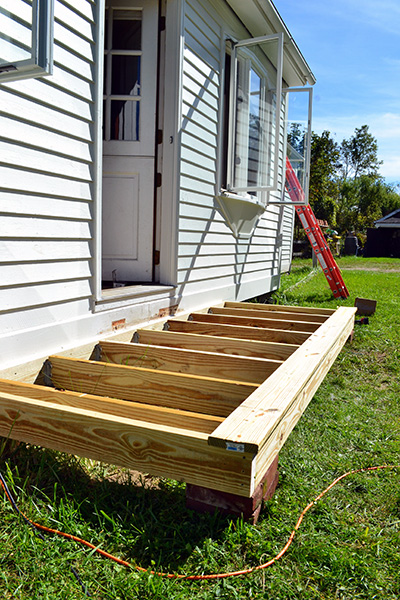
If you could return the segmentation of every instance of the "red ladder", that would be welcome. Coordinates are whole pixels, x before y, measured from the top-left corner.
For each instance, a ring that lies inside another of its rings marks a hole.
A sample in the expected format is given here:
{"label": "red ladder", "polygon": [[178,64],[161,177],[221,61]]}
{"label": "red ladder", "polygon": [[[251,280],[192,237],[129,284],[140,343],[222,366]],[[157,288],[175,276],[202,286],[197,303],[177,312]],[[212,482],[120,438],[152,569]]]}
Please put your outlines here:
{"label": "red ladder", "polygon": [[[350,295],[341,275],[340,270],[336,262],[326,241],[312,209],[309,205],[304,206],[296,206],[295,210],[302,224],[311,245],[335,298],[341,297],[345,299]],[[292,201],[296,203],[304,200],[304,192],[293,169],[289,159],[286,157],[286,188]]]}

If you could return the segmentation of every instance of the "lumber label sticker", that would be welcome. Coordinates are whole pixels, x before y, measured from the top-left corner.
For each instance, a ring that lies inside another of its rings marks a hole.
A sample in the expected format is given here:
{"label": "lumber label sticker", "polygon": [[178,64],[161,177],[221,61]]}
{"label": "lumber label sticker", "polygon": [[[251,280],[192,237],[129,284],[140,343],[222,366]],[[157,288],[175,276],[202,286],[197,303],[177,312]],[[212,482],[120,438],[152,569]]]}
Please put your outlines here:
{"label": "lumber label sticker", "polygon": [[226,449],[230,451],[232,451],[244,453],[245,449],[245,448],[244,444],[241,444],[227,441],[226,444]]}

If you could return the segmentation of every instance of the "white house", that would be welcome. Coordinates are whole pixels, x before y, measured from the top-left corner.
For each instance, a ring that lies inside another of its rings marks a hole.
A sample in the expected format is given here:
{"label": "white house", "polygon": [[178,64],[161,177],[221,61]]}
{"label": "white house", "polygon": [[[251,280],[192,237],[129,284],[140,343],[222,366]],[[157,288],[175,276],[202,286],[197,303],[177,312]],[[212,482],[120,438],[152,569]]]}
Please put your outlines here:
{"label": "white house", "polygon": [[294,209],[284,189],[287,128],[290,122],[305,123],[296,155],[307,188],[307,136],[310,126],[310,87],[316,81],[271,0],[0,0],[0,369],[4,369],[82,344],[120,328],[179,310],[189,310],[225,300],[244,300],[278,288],[280,275],[290,264]]}

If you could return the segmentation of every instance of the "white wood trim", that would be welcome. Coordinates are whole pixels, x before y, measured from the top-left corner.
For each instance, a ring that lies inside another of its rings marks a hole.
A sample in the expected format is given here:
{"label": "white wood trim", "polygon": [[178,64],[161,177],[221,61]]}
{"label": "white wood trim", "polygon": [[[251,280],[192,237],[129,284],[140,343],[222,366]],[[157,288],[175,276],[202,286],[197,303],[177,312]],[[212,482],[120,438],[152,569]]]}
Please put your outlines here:
{"label": "white wood trim", "polygon": [[102,166],[103,148],[102,133],[103,111],[103,88],[104,66],[104,39],[105,17],[105,0],[99,0],[96,4],[96,23],[97,23],[95,35],[96,41],[96,63],[94,97],[95,104],[94,109],[95,120],[94,127],[94,155],[93,178],[93,201],[94,205],[93,216],[94,225],[93,258],[94,272],[93,276],[94,284],[94,300],[97,301],[101,300],[102,292],[102,182]]}
{"label": "white wood trim", "polygon": [[161,207],[162,219],[160,249],[160,284],[174,285],[176,281],[178,246],[178,217],[180,177],[179,172],[181,156],[182,85],[183,69],[183,45],[184,17],[183,10],[184,0],[176,0],[167,3],[165,57],[167,57],[165,68],[164,108],[163,165],[163,178]]}

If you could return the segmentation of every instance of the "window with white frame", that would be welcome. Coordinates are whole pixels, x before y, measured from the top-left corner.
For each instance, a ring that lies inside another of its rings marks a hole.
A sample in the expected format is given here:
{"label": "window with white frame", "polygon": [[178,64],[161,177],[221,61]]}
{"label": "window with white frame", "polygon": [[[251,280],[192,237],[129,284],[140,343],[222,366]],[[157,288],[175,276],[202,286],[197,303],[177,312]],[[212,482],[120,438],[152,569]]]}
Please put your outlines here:
{"label": "window with white frame", "polygon": [[227,190],[241,195],[246,194],[255,194],[276,189],[278,184],[279,162],[280,105],[282,85],[283,34],[278,34],[243,40],[233,45],[231,64],[229,118],[229,134],[227,168]]}
{"label": "window with white frame", "polygon": [[121,9],[107,8],[106,15],[105,63],[104,90],[104,121],[103,136],[106,141],[114,140],[139,142],[141,137],[140,127],[141,91],[142,29],[142,11],[135,9]]}
{"label": "window with white frame", "polygon": [[312,88],[308,87],[300,88],[285,88],[282,93],[285,117],[283,133],[284,139],[284,158],[282,179],[285,183],[280,198],[276,199],[271,196],[269,203],[292,203],[303,205],[308,204],[311,145]]}
{"label": "window with white frame", "polygon": [[52,74],[53,46],[53,28],[54,0],[0,0],[0,82]]}

